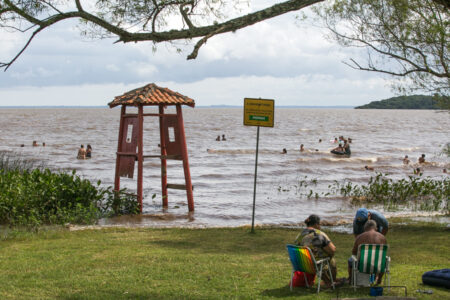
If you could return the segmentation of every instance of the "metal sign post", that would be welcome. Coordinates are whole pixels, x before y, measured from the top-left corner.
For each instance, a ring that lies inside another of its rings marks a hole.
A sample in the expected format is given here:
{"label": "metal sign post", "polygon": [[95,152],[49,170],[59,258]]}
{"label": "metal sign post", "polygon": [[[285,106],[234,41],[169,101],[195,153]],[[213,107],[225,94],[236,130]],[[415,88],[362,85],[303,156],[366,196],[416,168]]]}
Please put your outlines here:
{"label": "metal sign post", "polygon": [[273,127],[274,121],[274,100],[245,98],[244,101],[244,126],[257,126],[256,152],[255,159],[254,189],[253,200],[252,223],[251,229],[251,233],[254,233],[254,221],[255,217],[256,197],[257,168],[258,162],[259,142],[259,138],[260,126],[267,127]]}

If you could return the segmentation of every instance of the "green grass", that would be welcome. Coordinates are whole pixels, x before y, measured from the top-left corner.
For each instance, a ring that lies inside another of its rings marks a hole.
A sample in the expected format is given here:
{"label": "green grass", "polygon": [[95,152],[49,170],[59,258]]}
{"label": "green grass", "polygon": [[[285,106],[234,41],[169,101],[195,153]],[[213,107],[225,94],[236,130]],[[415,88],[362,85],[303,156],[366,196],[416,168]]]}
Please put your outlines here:
{"label": "green grass", "polygon": [[[0,299],[46,299],[50,298],[65,299],[263,299],[271,298],[290,299],[316,299],[315,289],[296,288],[294,292],[290,292],[288,285],[291,269],[284,244],[292,242],[299,230],[289,229],[257,228],[256,234],[250,234],[248,228],[217,228],[211,229],[113,229],[70,231],[63,229],[52,229],[36,233],[22,232],[2,233],[0,243]],[[409,296],[416,296],[420,299],[450,299],[450,290],[421,285],[421,274],[428,270],[450,267],[450,256],[449,229],[439,225],[414,224],[407,226],[393,225],[387,236],[391,249],[391,285],[407,285]],[[338,277],[347,277],[347,260],[354,240],[352,235],[330,232],[329,236],[337,246]],[[366,296],[369,290],[346,290],[339,294],[349,297]],[[329,289],[320,293],[319,299],[335,298],[336,293]],[[416,294],[416,289],[433,289],[433,295]],[[401,291],[392,289],[391,295],[401,295]]]}

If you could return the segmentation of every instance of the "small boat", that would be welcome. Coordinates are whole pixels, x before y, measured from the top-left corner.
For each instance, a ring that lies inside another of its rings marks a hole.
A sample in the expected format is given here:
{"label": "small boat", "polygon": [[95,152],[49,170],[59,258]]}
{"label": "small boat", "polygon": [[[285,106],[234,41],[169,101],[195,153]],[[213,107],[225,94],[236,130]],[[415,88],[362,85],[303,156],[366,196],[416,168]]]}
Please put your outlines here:
{"label": "small boat", "polygon": [[348,147],[344,150],[346,151],[339,151],[335,149],[334,149],[329,152],[336,155],[345,156],[350,156],[351,154],[351,152],[350,147]]}

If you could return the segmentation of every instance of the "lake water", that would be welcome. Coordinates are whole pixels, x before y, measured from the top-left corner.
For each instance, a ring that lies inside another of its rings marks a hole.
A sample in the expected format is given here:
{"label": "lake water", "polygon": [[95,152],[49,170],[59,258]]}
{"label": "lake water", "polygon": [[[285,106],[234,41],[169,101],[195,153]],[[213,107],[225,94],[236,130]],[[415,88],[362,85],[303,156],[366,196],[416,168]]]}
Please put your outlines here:
{"label": "lake water", "polygon": [[[409,110],[301,109],[297,108],[275,108],[275,128],[260,128],[259,156],[255,224],[295,225],[301,223],[309,214],[316,213],[328,220],[351,220],[355,210],[337,194],[310,200],[305,194],[312,188],[314,192],[325,193],[329,185],[337,181],[349,180],[356,184],[365,184],[376,172],[364,170],[364,165],[370,165],[378,172],[389,173],[394,178],[405,178],[413,175],[413,168],[418,167],[417,160],[422,153],[426,154],[427,164],[420,166],[426,176],[441,178],[448,175],[442,173],[443,168],[450,169],[449,157],[440,155],[441,148],[450,140],[450,115],[444,112]],[[183,108],[191,175],[194,188],[195,213],[188,214],[185,191],[169,190],[169,211],[163,211],[161,206],[160,163],[157,158],[144,161],[144,216],[124,217],[111,220],[103,220],[103,224],[132,224],[138,226],[189,226],[202,227],[247,225],[251,223],[256,139],[256,127],[243,126],[243,108]],[[101,180],[104,185],[113,185],[120,109],[98,108],[24,108],[20,109],[0,109],[0,150],[15,151],[26,157],[42,160],[52,169],[77,170],[78,174],[93,181]],[[159,137],[158,120],[148,116],[145,120],[144,139],[144,155],[159,154]],[[351,158],[336,157],[328,152],[337,145],[331,141],[340,135],[353,138]],[[184,184],[183,168],[180,161],[168,161],[168,183]],[[91,144],[93,148],[93,159],[83,161],[75,159],[80,144]],[[136,180],[122,178],[121,186],[136,190]],[[309,182],[316,179],[316,185],[305,188],[298,188],[302,180]],[[46,143],[46,147],[30,147],[33,140]],[[403,166],[402,159],[406,154],[411,160],[411,165]],[[215,141],[216,137],[224,133],[227,141]],[[306,151],[299,152],[299,144],[304,144]],[[155,108],[146,108],[146,112],[155,112]],[[281,154],[283,148],[287,148],[287,154]]]}

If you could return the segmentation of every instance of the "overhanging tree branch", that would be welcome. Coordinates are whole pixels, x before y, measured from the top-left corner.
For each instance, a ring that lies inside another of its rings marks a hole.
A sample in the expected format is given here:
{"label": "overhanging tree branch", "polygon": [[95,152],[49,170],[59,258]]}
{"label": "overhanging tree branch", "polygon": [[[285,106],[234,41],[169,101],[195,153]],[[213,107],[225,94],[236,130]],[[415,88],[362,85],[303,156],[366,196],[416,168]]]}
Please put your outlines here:
{"label": "overhanging tree branch", "polygon": [[[0,17],[5,13],[12,13],[24,20],[38,27],[29,40],[26,45],[10,62],[1,64],[0,67],[9,68],[14,61],[19,57],[28,46],[32,39],[42,30],[56,23],[66,20],[76,18],[92,24],[117,37],[117,42],[129,43],[129,42],[152,41],[156,43],[180,40],[189,40],[195,38],[201,38],[196,44],[192,52],[187,58],[190,59],[197,57],[199,49],[210,38],[215,35],[230,32],[234,32],[238,30],[286,13],[299,10],[325,0],[288,0],[249,14],[231,19],[221,23],[215,22],[209,25],[195,27],[188,15],[187,5],[191,6],[191,12],[194,7],[200,0],[159,1],[155,0],[146,3],[153,6],[149,10],[149,15],[144,24],[144,29],[149,21],[152,21],[152,31],[140,31],[136,32],[124,29],[121,25],[121,21],[115,23],[104,17],[105,14],[94,15],[82,8],[80,0],[74,0],[77,10],[65,12],[62,12],[55,7],[51,0],[45,2],[47,6],[51,6],[58,13],[50,14],[43,18],[39,18],[40,14],[32,15],[25,8],[20,6],[24,1],[19,1],[3,0],[6,7],[0,11]],[[174,29],[168,29],[164,31],[156,32],[156,25],[157,19],[165,8],[169,8],[176,6],[178,7],[181,17],[186,24],[188,28]],[[135,12],[139,13],[148,7],[144,7]],[[113,18],[118,18],[114,11],[112,11]],[[118,12],[123,8],[117,7]],[[97,2],[103,4],[108,1]],[[40,1],[34,0],[38,4]],[[2,22],[0,18],[0,27]]]}

